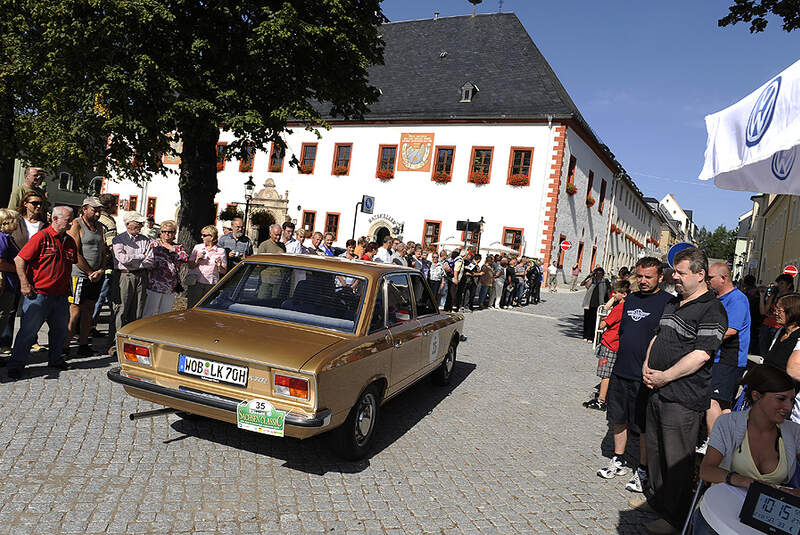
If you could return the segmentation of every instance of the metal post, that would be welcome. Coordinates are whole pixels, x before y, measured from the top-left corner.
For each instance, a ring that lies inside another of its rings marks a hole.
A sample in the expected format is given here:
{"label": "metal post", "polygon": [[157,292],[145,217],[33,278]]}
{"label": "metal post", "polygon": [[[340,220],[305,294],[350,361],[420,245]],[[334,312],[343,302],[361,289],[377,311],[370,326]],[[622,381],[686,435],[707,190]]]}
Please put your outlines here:
{"label": "metal post", "polygon": [[244,214],[243,229],[244,235],[247,236],[247,224],[249,208],[249,203],[250,199],[246,197],[246,205]]}
{"label": "metal post", "polygon": [[464,231],[464,249],[467,249],[467,236],[469,232],[470,232],[469,227],[470,220],[468,218],[466,221],[466,228]]}
{"label": "metal post", "polygon": [[352,232],[351,239],[355,239],[355,234],[357,219],[360,204],[361,205],[362,205],[362,201],[358,201],[356,204],[355,208],[354,217],[353,230]]}

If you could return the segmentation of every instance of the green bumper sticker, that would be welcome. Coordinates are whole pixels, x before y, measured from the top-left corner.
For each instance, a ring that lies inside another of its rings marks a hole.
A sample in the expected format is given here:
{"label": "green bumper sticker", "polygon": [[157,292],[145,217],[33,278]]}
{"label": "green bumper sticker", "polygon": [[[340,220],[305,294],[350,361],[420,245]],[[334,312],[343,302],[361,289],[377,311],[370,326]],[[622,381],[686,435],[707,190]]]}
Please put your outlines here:
{"label": "green bumper sticker", "polygon": [[237,408],[237,424],[238,428],[269,435],[283,437],[284,435],[284,425],[286,412],[277,410],[268,401],[260,399],[255,399],[248,401],[242,401]]}

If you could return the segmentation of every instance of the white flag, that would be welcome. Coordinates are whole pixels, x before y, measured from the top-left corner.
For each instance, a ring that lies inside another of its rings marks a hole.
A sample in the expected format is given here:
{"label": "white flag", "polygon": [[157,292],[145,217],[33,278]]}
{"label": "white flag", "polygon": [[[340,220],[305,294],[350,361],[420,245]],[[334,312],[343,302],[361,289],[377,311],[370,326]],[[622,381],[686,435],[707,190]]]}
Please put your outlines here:
{"label": "white flag", "polygon": [[796,162],[800,143],[800,60],[739,102],[719,112],[705,117],[708,136],[704,166],[699,177],[700,181],[713,179],[719,188],[767,193],[800,194],[800,162]]}

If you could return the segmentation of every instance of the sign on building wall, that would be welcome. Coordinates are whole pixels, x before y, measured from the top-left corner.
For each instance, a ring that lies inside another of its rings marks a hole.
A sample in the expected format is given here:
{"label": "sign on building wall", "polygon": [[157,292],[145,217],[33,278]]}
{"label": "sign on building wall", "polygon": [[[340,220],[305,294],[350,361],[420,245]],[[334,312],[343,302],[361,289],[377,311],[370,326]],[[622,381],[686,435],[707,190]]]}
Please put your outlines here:
{"label": "sign on building wall", "polygon": [[400,159],[398,163],[398,171],[415,171],[430,172],[433,149],[434,133],[402,133],[400,144]]}

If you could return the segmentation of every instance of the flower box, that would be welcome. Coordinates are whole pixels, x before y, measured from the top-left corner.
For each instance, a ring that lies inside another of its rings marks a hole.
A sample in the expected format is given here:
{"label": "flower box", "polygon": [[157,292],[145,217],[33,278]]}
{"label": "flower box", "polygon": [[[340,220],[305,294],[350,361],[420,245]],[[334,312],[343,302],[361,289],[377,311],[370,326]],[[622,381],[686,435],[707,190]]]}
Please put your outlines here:
{"label": "flower box", "polygon": [[489,183],[489,174],[479,171],[474,171],[469,174],[468,182],[478,185],[484,185]]}
{"label": "flower box", "polygon": [[300,165],[298,168],[298,172],[301,174],[311,174],[313,170],[311,166],[305,165],[307,166]]}
{"label": "flower box", "polygon": [[281,166],[275,165],[271,165],[273,166],[269,166],[269,172],[278,173],[282,171],[282,170]]}
{"label": "flower box", "polygon": [[568,195],[575,195],[578,190],[576,185],[572,183],[568,183],[566,186],[565,190]]}
{"label": "flower box", "polygon": [[346,175],[348,172],[348,168],[344,166],[338,166],[333,169],[333,174],[339,176]]}
{"label": "flower box", "polygon": [[620,234],[622,233],[622,229],[618,227],[615,230],[616,234]]}
{"label": "flower box", "polygon": [[394,178],[394,171],[389,169],[379,169],[376,173],[376,177],[382,181],[386,181],[390,180]]}
{"label": "flower box", "polygon": [[595,200],[592,196],[588,196],[585,201],[585,203],[587,207],[591,207],[595,204]]}
{"label": "flower box", "polygon": [[514,174],[509,177],[508,184],[512,186],[516,186],[520,187],[525,186],[530,186],[530,178],[523,174]]}
{"label": "flower box", "polygon": [[434,173],[432,177],[432,181],[442,184],[449,183],[451,180],[451,175],[443,171],[439,171]]}

